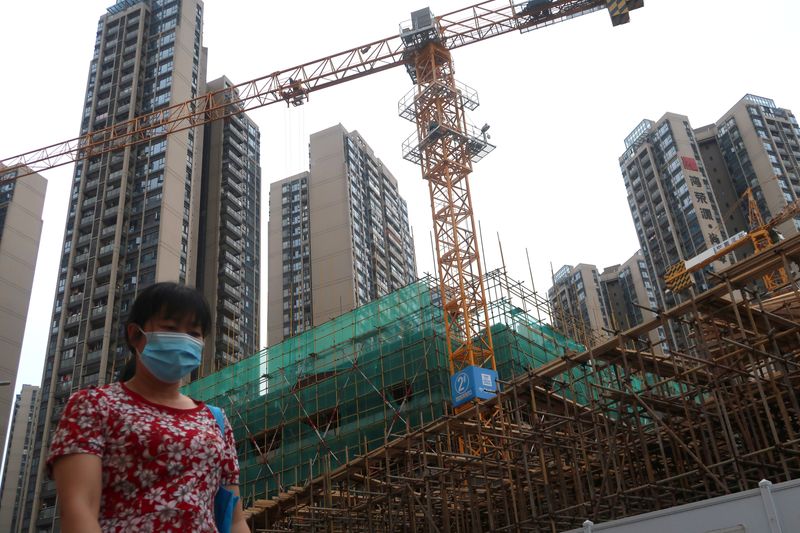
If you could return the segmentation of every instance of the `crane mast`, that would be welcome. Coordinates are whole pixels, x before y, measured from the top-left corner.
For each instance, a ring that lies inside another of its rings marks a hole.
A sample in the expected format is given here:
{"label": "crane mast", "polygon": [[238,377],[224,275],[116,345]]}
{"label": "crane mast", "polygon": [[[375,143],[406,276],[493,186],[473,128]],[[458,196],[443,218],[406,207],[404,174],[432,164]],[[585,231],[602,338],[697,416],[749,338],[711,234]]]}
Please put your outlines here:
{"label": "crane mast", "polygon": [[406,46],[407,69],[416,86],[399,104],[400,116],[415,122],[417,131],[404,145],[404,158],[420,165],[429,189],[446,340],[451,375],[468,366],[496,370],[477,238],[468,176],[472,171],[472,162],[480,159],[494,148],[487,141],[485,131],[479,132],[467,122],[465,112],[478,106],[477,94],[467,87],[456,83],[450,50],[444,44],[441,28],[427,8],[412,14],[412,26],[400,32]]}

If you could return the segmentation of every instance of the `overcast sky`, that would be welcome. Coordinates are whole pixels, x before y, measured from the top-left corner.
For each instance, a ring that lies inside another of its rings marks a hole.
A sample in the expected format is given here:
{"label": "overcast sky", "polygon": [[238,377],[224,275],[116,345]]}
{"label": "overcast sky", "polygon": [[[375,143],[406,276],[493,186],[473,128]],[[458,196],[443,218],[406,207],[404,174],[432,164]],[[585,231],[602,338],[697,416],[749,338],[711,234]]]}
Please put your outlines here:
{"label": "overcast sky", "polygon": [[[453,52],[457,80],[478,90],[481,106],[468,117],[475,125],[490,124],[491,140],[498,148],[475,167],[471,183],[475,213],[481,225],[489,269],[499,266],[498,233],[511,276],[530,282],[525,252],[530,255],[536,289],[543,293],[550,285],[550,263],[556,269],[565,264],[592,263],[601,268],[627,260],[638,248],[617,159],[624,150],[623,139],[644,117],[656,120],[668,111],[688,115],[695,128],[715,121],[748,92],[772,98],[778,105],[800,112],[797,57],[800,16],[798,0],[645,0],[645,8],[631,12],[631,24],[613,28],[606,12],[598,12],[532,33],[503,35]],[[0,159],[77,136],[97,20],[114,0],[31,0],[0,4],[0,70],[4,79],[0,86]],[[208,80],[223,75],[238,83],[394,34],[412,11],[425,6],[420,1],[328,1],[282,2],[246,0],[206,0],[203,44],[209,48]],[[401,159],[401,144],[415,127],[397,116],[397,102],[413,87],[404,69],[397,68],[312,94],[308,105],[289,109],[279,103],[250,113],[262,132],[263,233],[266,238],[268,183],[307,169],[308,135],[339,122],[351,130],[358,130],[399,180],[401,193],[408,202],[420,273],[433,271],[428,193],[417,167]],[[40,251],[17,384],[40,384],[73,168],[65,166],[43,173],[49,181]],[[431,2],[435,15],[468,5],[469,0]],[[262,310],[266,311],[266,256],[262,256]]]}

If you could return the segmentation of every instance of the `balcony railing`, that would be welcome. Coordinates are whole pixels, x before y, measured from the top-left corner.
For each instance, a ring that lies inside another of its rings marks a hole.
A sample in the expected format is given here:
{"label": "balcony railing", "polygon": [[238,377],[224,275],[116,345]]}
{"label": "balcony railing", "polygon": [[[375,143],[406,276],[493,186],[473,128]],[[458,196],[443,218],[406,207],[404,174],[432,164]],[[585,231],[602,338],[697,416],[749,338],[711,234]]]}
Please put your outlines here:
{"label": "balcony railing", "polygon": [[62,395],[70,393],[72,388],[72,382],[70,381],[68,382],[63,382],[59,383],[56,387],[55,393],[58,395]]}
{"label": "balcony railing", "polygon": [[93,293],[93,297],[98,297],[107,295],[109,291],[109,286],[110,285],[106,284],[96,288]]}
{"label": "balcony railing", "polygon": [[230,221],[226,221],[224,225],[224,229],[235,239],[237,240],[241,239],[243,235],[240,227],[234,224]]}
{"label": "balcony railing", "polygon": [[96,277],[103,277],[107,275],[111,272],[113,264],[106,264],[108,265],[103,265],[97,268],[96,275]]}
{"label": "balcony railing", "polygon": [[39,511],[38,519],[39,521],[52,520],[55,515],[55,506],[50,507],[45,507]]}
{"label": "balcony railing", "polygon": [[234,304],[229,300],[225,299],[222,305],[223,312],[233,317],[238,316],[239,312],[240,312],[238,306]]}

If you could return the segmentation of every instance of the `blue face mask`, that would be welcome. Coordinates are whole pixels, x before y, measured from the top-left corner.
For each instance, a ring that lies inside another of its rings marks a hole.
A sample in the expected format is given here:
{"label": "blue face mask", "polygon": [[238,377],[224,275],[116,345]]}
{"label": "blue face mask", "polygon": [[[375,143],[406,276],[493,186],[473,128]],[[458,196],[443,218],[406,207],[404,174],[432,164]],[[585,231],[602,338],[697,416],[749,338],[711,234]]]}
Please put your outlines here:
{"label": "blue face mask", "polygon": [[176,383],[200,366],[202,350],[204,345],[203,341],[184,333],[170,332],[143,332],[148,340],[140,355],[142,363],[157,379],[166,383]]}

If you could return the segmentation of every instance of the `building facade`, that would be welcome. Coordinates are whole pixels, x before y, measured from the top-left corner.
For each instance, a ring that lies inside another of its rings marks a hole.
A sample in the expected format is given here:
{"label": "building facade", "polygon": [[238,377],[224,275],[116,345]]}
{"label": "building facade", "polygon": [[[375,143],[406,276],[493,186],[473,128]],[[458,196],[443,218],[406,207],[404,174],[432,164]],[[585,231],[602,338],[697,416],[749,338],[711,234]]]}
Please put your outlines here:
{"label": "building facade", "polygon": [[[715,194],[703,165],[697,140],[687,117],[667,112],[659,121],[643,120],[625,140],[626,151],[619,159],[629,205],[640,246],[652,281],[658,286],[656,297],[662,305],[671,306],[679,300],[676,295],[666,291],[663,276],[667,268],[681,260],[689,259],[723,241],[727,236],[721,217]],[[702,291],[709,286],[703,271],[694,274],[696,287]],[[724,258],[714,266],[721,266],[728,259]]]}
{"label": "building facade", "polygon": [[17,171],[4,169],[0,164],[0,381],[9,383],[0,387],[0,448],[5,449],[5,439],[11,414],[18,369],[42,228],[42,218],[47,182],[43,177],[34,173],[16,180]]}
{"label": "building facade", "polygon": [[[624,331],[632,328],[648,320],[656,318],[655,312],[658,308],[658,302],[656,296],[656,287],[652,282],[643,253],[639,249],[634,255],[622,264],[607,267],[600,276],[601,291],[605,305],[610,317],[610,324],[615,331]],[[660,328],[651,334],[649,341],[655,351],[660,351],[660,345],[664,339],[664,330]]]}
{"label": "building facade", "polygon": [[[217,328],[209,335],[199,376],[254,351],[258,344],[259,210],[259,133],[250,120],[242,116],[177,132],[117,151],[80,161],[75,168],[42,385],[35,440],[24,504],[22,532],[59,530],[54,487],[46,480],[45,463],[50,438],[71,392],[88,386],[105,384],[117,378],[129,356],[124,337],[124,323],[137,292],[155,282],[173,281],[201,288],[214,309]],[[94,54],[90,64],[81,129],[82,134],[197,97],[205,92],[205,50],[202,45],[203,4],[198,0],[118,0],[99,20]],[[209,88],[223,87],[227,80],[216,80]],[[204,147],[204,134],[208,133],[210,144]]]}
{"label": "building facade", "polygon": [[26,468],[32,456],[35,423],[36,405],[38,400],[39,386],[27,385],[22,386],[20,393],[16,395],[8,443],[0,493],[0,531],[16,533],[21,522],[21,516],[19,511],[26,480],[25,475]]}
{"label": "building facade", "polygon": [[310,170],[271,184],[268,229],[269,278],[268,283],[268,341],[270,345],[328,320],[399,288],[416,279],[415,253],[405,200],[400,196],[396,179],[356,130],[349,132],[340,124],[311,135],[309,147]]}
{"label": "building facade", "polygon": [[[777,107],[773,99],[747,94],[714,124],[698,129],[696,133],[700,142],[702,159],[712,178],[712,186],[719,189],[720,209],[729,215],[724,220],[730,235],[746,229],[755,222],[749,221],[747,215],[747,203],[742,199],[747,189],[751,190],[755,199],[762,219],[766,222],[790,203],[800,198],[800,129],[796,118],[790,110]],[[793,219],[780,224],[776,229],[786,237],[796,234],[800,228],[800,219]],[[723,204],[722,196],[726,197]]]}
{"label": "building facade", "polygon": [[553,285],[547,292],[552,312],[552,319],[554,324],[560,331],[584,344],[593,344],[600,339],[609,337],[611,330],[610,316],[602,294],[599,271],[594,264],[580,264],[576,266],[566,265],[560,268],[553,276]]}
{"label": "building facade", "polygon": [[[653,310],[657,310],[656,290],[649,274],[643,254],[639,250],[624,263],[606,267],[600,275],[597,266],[583,263],[576,266],[564,265],[553,277],[553,285],[548,291],[548,298],[552,311],[552,321],[559,330],[585,344],[597,343],[609,338],[618,332],[627,330],[656,316]],[[660,345],[664,339],[664,332],[660,330],[649,338],[651,349],[661,351]]]}
{"label": "building facade", "polygon": [[[201,186],[196,286],[204,292],[212,309],[215,329],[206,339],[206,352],[214,356],[205,358],[199,372],[199,376],[204,376],[257,351],[260,346],[260,241],[261,207],[260,130],[246,114],[239,114],[206,124],[204,129],[202,187]],[[223,77],[207,83],[206,92],[224,91],[217,97],[221,104],[226,90],[234,86],[227,78]]]}

